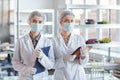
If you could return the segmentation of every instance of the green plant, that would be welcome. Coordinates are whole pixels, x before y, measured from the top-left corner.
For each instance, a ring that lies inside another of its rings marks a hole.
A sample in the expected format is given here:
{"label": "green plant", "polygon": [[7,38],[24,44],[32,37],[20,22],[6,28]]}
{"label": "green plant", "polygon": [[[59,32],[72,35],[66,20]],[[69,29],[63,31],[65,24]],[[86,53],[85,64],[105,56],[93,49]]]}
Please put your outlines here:
{"label": "green plant", "polygon": [[101,40],[99,40],[99,43],[107,43],[111,42],[111,39],[109,38],[104,38]]}

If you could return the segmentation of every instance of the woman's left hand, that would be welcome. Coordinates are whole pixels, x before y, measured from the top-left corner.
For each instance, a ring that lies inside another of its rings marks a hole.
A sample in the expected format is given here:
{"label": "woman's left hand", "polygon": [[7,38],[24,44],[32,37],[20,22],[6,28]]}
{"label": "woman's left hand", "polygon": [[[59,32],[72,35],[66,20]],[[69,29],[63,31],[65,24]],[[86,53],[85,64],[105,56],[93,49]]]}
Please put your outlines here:
{"label": "woman's left hand", "polygon": [[80,50],[81,49],[77,50],[76,54],[75,52],[76,58],[77,59],[79,59],[81,54],[80,55]]}
{"label": "woman's left hand", "polygon": [[92,48],[92,46],[88,46],[88,50],[89,52]]}
{"label": "woman's left hand", "polygon": [[85,54],[84,57],[82,54],[80,57],[81,59],[85,59],[86,58]]}

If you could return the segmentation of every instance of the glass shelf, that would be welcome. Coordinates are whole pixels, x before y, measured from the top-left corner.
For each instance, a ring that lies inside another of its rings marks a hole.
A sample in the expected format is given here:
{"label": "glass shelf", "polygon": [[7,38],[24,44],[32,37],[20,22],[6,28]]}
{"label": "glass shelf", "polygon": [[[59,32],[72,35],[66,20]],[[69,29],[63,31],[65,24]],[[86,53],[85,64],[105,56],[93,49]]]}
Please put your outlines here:
{"label": "glass shelf", "polygon": [[109,43],[97,43],[91,44],[87,44],[87,46],[98,47],[96,48],[105,47],[120,47],[120,42],[113,41]]}
{"label": "glass shelf", "polygon": [[66,6],[71,9],[71,8],[74,9],[109,9],[120,10],[120,6],[118,5],[111,5],[113,6],[105,5],[74,5],[70,4]]}
{"label": "glass shelf", "polygon": [[76,27],[83,28],[120,28],[120,24],[86,24],[82,25],[76,25]]}

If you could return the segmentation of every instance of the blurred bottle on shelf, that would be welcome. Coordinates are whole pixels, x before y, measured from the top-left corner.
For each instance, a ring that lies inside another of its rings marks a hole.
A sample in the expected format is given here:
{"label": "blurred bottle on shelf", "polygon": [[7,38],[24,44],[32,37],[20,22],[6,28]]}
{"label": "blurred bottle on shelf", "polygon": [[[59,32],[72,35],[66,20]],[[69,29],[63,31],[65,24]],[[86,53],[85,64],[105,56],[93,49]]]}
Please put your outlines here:
{"label": "blurred bottle on shelf", "polygon": [[4,51],[5,50],[9,50],[10,48],[9,46],[9,42],[3,42],[2,45],[3,45],[2,50]]}
{"label": "blurred bottle on shelf", "polygon": [[[2,48],[1,47],[1,46],[0,45],[0,48],[0,52]],[[1,41],[0,39],[0,44],[1,45]]]}
{"label": "blurred bottle on shelf", "polygon": [[112,63],[114,63],[114,58],[111,58],[110,63],[114,64]]}
{"label": "blurred bottle on shelf", "polygon": [[102,61],[105,65],[107,62],[107,58],[104,56],[102,56]]}

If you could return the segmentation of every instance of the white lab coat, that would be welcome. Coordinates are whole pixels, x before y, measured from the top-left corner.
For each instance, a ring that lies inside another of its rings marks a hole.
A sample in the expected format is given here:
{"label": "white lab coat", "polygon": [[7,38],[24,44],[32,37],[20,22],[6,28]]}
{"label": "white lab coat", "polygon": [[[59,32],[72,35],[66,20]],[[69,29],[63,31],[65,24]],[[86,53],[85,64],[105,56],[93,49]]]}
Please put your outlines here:
{"label": "white lab coat", "polygon": [[61,35],[62,34],[58,34],[54,39],[53,37],[53,42],[55,58],[55,67],[54,80],[86,80],[85,72],[84,69],[84,65],[88,62],[89,58],[88,53],[86,53],[86,58],[82,60],[80,59],[74,59],[73,61],[69,61],[69,59],[63,59],[66,58],[70,58],[72,52],[80,46],[86,45],[85,44],[85,42],[83,38],[79,35],[71,34],[69,41],[67,45],[66,47],[66,45]]}
{"label": "white lab coat", "polygon": [[[19,80],[43,80],[48,80],[48,73],[47,69],[49,69],[53,68],[54,64],[54,56],[52,42],[48,39],[44,38],[41,34],[41,36],[37,44],[35,49],[34,49],[31,38],[30,38],[29,34],[28,34],[24,36],[18,40],[16,46],[15,45],[15,50],[12,60],[12,64],[14,69],[19,72]],[[39,59],[39,61],[46,69],[45,71],[36,75],[34,75],[34,79],[33,78],[33,77],[30,73],[30,67],[33,67],[34,64],[36,59],[34,55],[34,52],[40,49],[41,48],[45,47],[46,46],[50,46],[49,54],[47,55],[50,57],[48,57],[44,55],[43,55],[42,59]]]}

